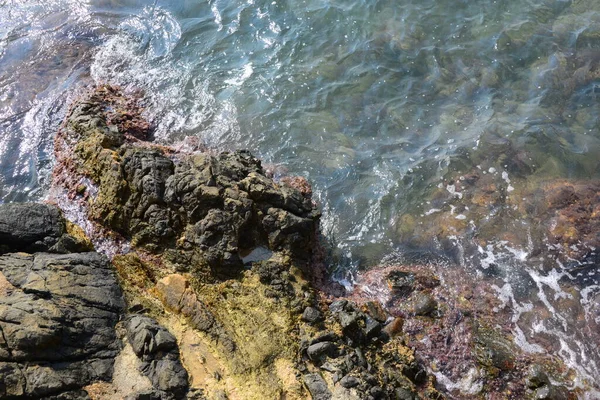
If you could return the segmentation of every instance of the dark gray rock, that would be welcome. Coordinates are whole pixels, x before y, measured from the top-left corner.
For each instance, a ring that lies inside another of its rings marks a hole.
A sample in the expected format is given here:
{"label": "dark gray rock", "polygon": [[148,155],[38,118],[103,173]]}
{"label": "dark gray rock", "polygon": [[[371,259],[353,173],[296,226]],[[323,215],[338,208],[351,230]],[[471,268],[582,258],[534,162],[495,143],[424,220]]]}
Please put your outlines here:
{"label": "dark gray rock", "polygon": [[311,360],[315,361],[327,357],[335,358],[338,354],[338,348],[335,344],[331,342],[326,341],[324,342],[320,342],[309,346],[307,350],[307,354]]}
{"label": "dark gray rock", "polygon": [[157,390],[145,390],[127,396],[124,400],[164,400],[166,395]]}
{"label": "dark gray rock", "polygon": [[126,324],[127,337],[135,353],[142,361],[141,372],[150,378],[154,388],[159,392],[165,392],[175,399],[184,399],[189,387],[187,372],[181,363],[176,338],[155,320],[149,317],[138,315],[129,318]]}
{"label": "dark gray rock", "polygon": [[322,318],[320,311],[313,307],[306,307],[302,315],[302,320],[306,322],[313,323],[315,323],[321,320]]}
{"label": "dark gray rock", "polygon": [[329,331],[325,331],[318,333],[314,338],[310,340],[309,345],[310,345],[321,342],[328,341],[334,342],[338,340],[339,338],[337,334],[333,332]]}
{"label": "dark gray rock", "polygon": [[401,296],[407,296],[415,290],[416,279],[414,274],[410,272],[400,271],[393,271],[387,275],[387,281],[394,293],[395,294]]}
{"label": "dark gray rock", "polygon": [[5,204],[0,207],[0,242],[6,247],[6,251],[26,251],[30,252],[41,251],[47,251],[56,244],[58,240],[66,231],[65,224],[60,212],[57,208],[46,204],[28,203],[29,204]]}
{"label": "dark gray rock", "polygon": [[305,384],[311,395],[313,400],[327,400],[331,399],[332,395],[326,383],[322,377],[318,374],[307,374],[303,376],[304,385]]}
{"label": "dark gray rock", "polygon": [[366,320],[365,333],[368,339],[378,337],[381,332],[382,328],[382,324],[376,320],[368,316],[367,315]]}
{"label": "dark gray rock", "polygon": [[360,384],[360,380],[357,378],[353,376],[347,375],[340,380],[340,385],[345,388],[349,389],[357,386]]}
{"label": "dark gray rock", "polygon": [[333,302],[329,305],[329,310],[334,313],[337,313],[342,311],[346,311],[346,309],[348,305],[349,304],[347,300],[346,300],[340,299],[342,300],[337,300]]}
{"label": "dark gray rock", "polygon": [[338,313],[339,321],[342,327],[342,331],[344,335],[353,341],[357,343],[362,343],[365,339],[365,335],[361,325],[360,321],[364,319],[364,314],[356,312],[347,312],[343,311]]}
{"label": "dark gray rock", "polygon": [[551,384],[547,375],[543,369],[540,365],[535,364],[531,366],[528,372],[527,381],[527,386],[531,389],[536,389],[545,385]]}
{"label": "dark gray rock", "polygon": [[63,396],[55,398],[81,398],[76,390],[95,381],[111,379],[114,360],[120,349],[115,330],[115,326],[124,308],[124,301],[113,270],[107,259],[96,253],[85,253],[62,255],[40,253],[32,255],[21,253],[0,256],[0,371],[0,398],[37,398],[53,396]]}
{"label": "dark gray rock", "polygon": [[0,204],[0,254],[10,252],[46,252],[65,253],[91,250],[66,233],[66,224],[61,212],[57,207],[48,204],[32,203],[24,204]]}

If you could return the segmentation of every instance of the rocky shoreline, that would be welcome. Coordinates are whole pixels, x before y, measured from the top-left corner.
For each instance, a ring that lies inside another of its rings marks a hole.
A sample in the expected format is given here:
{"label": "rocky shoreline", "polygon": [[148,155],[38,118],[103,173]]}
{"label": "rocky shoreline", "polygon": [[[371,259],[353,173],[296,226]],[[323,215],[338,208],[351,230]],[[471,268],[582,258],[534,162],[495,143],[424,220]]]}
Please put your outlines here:
{"label": "rocky shoreline", "polygon": [[375,399],[576,399],[583,388],[573,388],[571,372],[553,355],[524,353],[513,341],[510,316],[493,310],[497,302],[492,289],[475,277],[455,277],[429,263],[393,263],[365,273],[351,294],[327,280],[319,235],[319,211],[311,199],[310,184],[301,178],[287,178],[275,183],[257,159],[247,152],[213,154],[208,151],[181,151],[150,143],[151,129],[136,98],[109,86],[100,86],[79,98],[72,106],[54,143],[57,162],[50,204],[0,205],[0,375],[0,398],[93,399]]}

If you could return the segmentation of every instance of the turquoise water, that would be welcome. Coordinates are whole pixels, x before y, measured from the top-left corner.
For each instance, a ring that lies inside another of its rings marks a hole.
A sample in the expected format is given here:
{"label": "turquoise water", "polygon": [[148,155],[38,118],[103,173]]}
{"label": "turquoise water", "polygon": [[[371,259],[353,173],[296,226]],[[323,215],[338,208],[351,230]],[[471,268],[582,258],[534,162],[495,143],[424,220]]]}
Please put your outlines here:
{"label": "turquoise water", "polygon": [[[314,185],[315,197],[324,212],[323,230],[337,250],[335,266],[340,277],[351,281],[353,271],[376,264],[383,256],[405,245],[398,234],[403,223],[397,216],[429,212],[428,198],[444,177],[475,159],[501,160],[492,165],[500,171],[506,158],[519,158],[539,176],[574,179],[599,177],[600,131],[598,126],[600,86],[600,1],[362,1],[162,0],[32,1],[0,0],[0,200],[19,201],[45,198],[53,162],[52,141],[68,102],[88,84],[106,82],[144,91],[148,117],[156,126],[155,141],[178,145],[189,135],[216,149],[247,148],[272,165],[277,174],[287,172],[307,177]],[[592,338],[576,336],[569,327],[562,340],[575,351],[560,353],[589,376],[598,376],[599,353]],[[521,243],[505,244],[492,252],[510,271],[532,265]],[[535,267],[527,275],[537,296],[565,277],[566,270],[559,265],[544,268],[541,279]],[[586,318],[599,323],[597,278],[585,284]],[[515,286],[514,274],[506,273],[501,283]],[[529,299],[510,296],[516,302],[525,304]],[[536,336],[531,326],[526,335]]]}

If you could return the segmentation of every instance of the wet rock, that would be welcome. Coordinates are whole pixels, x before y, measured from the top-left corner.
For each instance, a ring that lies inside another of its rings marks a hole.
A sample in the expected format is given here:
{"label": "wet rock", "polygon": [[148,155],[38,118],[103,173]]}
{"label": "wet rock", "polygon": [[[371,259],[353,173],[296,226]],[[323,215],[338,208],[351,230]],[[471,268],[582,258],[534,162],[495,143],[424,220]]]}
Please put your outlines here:
{"label": "wet rock", "polygon": [[324,379],[318,374],[308,374],[303,376],[303,380],[312,397],[313,400],[327,400],[331,399],[332,395]]}
{"label": "wet rock", "polygon": [[363,311],[370,315],[371,317],[380,322],[386,322],[388,317],[387,313],[379,301],[366,301],[363,307]]}
{"label": "wet rock", "polygon": [[561,386],[549,385],[545,385],[535,390],[534,395],[534,399],[539,400],[569,400],[569,393],[567,389]]}
{"label": "wet rock", "polygon": [[335,358],[338,354],[338,349],[336,345],[331,342],[325,341],[310,345],[307,349],[307,354],[311,360],[316,361],[321,359],[325,357],[330,357]]}
{"label": "wet rock", "polygon": [[415,275],[409,272],[397,270],[389,273],[387,277],[388,284],[393,292],[401,296],[408,296],[415,288]]}
{"label": "wet rock", "polygon": [[536,389],[545,385],[549,385],[550,381],[547,375],[540,365],[532,365],[528,371],[527,382],[527,386],[531,389]]}
{"label": "wet rock", "polygon": [[306,307],[302,315],[302,320],[306,322],[313,323],[315,323],[322,319],[321,312],[313,307]]}
{"label": "wet rock", "polygon": [[412,298],[412,311],[415,315],[424,316],[430,315],[431,313],[435,311],[437,307],[437,303],[433,297],[429,294],[424,292],[420,292],[415,294]]}
{"label": "wet rock", "polygon": [[114,359],[119,350],[115,326],[124,307],[124,301],[113,270],[105,257],[95,253],[85,253],[60,255],[43,253],[33,254],[5,254],[0,257],[0,343],[0,374],[3,378],[0,388],[0,398],[38,398],[48,396],[57,396],[85,386],[95,381],[111,379]]}
{"label": "wet rock", "polygon": [[128,320],[126,326],[128,339],[135,353],[142,362],[140,369],[151,380],[153,385],[157,390],[168,393],[176,399],[183,398],[188,389],[188,376],[179,359],[179,351],[175,337],[153,319],[145,316],[135,315]]}
{"label": "wet rock", "polygon": [[498,332],[492,329],[485,327],[479,327],[476,332],[476,350],[478,361],[483,365],[497,368],[506,371],[513,369],[515,365],[515,356],[516,352],[515,347],[510,341]]}
{"label": "wet rock", "polygon": [[[305,195],[290,186],[279,185],[266,176],[260,161],[247,152],[224,153],[217,156],[195,153],[173,157],[172,150],[160,146],[132,141],[130,136],[137,136],[127,124],[111,123],[110,109],[125,107],[124,112],[137,116],[137,111],[122,101],[124,95],[114,88],[99,87],[74,106],[67,116],[64,128],[59,133],[56,141],[58,164],[57,168],[58,184],[86,177],[98,186],[98,195],[91,201],[84,204],[91,219],[130,239],[133,246],[156,254],[169,252],[169,261],[183,270],[193,272],[202,280],[234,277],[243,270],[242,254],[248,254],[259,246],[271,251],[288,251],[298,260],[309,261],[316,234],[319,214]],[[76,143],[72,152],[67,150],[70,143]]]}

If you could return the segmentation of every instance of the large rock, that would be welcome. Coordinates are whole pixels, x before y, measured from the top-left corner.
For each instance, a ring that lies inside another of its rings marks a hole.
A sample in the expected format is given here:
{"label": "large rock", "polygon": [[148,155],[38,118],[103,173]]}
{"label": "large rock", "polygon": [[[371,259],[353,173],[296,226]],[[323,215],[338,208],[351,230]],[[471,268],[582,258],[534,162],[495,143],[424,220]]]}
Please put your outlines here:
{"label": "large rock", "polygon": [[106,258],[96,253],[85,253],[61,255],[44,253],[30,254],[19,253],[0,256],[0,377],[0,398],[37,398],[60,395],[64,398],[86,398],[85,392],[76,390],[95,381],[111,379],[114,359],[119,350],[115,326],[124,307],[121,291],[111,266]]}
{"label": "large rock", "polygon": [[45,251],[66,253],[90,248],[68,233],[67,224],[58,208],[48,204],[28,203],[26,204],[5,204],[0,207],[0,253],[15,251],[23,251],[28,252]]}
{"label": "large rock", "polygon": [[204,279],[211,277],[229,277],[240,272],[243,266],[242,257],[261,247],[275,251],[288,250],[295,258],[309,260],[312,251],[319,215],[308,198],[298,190],[286,185],[280,185],[266,177],[260,161],[247,152],[224,153],[218,156],[207,154],[174,154],[173,150],[132,140],[131,126],[117,125],[109,113],[126,106],[121,93],[111,87],[100,87],[91,93],[88,99],[75,104],[67,118],[64,129],[57,136],[57,181],[67,189],[75,183],[87,186],[87,200],[85,204],[92,219],[130,239],[134,246],[155,253],[163,253],[168,262],[183,270],[193,271]]}

